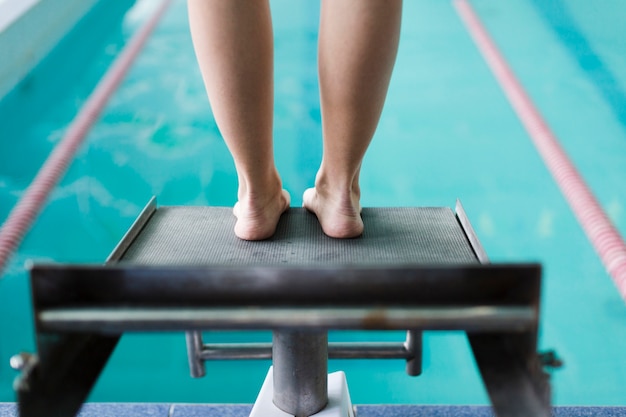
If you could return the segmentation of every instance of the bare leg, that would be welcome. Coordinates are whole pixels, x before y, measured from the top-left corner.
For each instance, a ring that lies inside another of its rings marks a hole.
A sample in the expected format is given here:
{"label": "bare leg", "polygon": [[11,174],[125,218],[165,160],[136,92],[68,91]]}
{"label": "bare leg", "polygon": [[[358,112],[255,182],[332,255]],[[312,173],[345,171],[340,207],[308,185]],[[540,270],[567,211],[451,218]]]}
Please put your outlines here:
{"label": "bare leg", "polygon": [[190,26],[197,57],[214,115],[220,130],[234,159],[239,181],[238,200],[233,211],[237,219],[235,234],[240,238],[248,240],[260,240],[270,237],[274,232],[281,214],[290,206],[289,194],[284,190],[274,162],[272,137],[273,121],[273,42],[271,16],[267,0],[188,0]]}
{"label": "bare leg", "polygon": [[321,165],[316,177],[315,187],[304,191],[303,202],[305,207],[316,214],[325,233],[331,237],[348,238],[359,236],[364,229],[360,214],[359,173],[362,161],[377,126],[385,99],[398,47],[402,0],[371,1],[357,0],[322,0],[319,46],[319,69],[324,150]]}

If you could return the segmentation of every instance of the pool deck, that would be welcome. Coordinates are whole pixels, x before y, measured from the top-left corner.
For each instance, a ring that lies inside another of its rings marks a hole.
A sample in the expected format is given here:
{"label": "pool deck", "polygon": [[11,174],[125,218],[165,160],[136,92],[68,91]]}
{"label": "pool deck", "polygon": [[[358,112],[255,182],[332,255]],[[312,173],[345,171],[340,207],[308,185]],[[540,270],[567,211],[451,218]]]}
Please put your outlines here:
{"label": "pool deck", "polygon": [[27,78],[29,73],[61,40],[71,29],[92,7],[97,2],[93,0],[76,0],[66,1],[44,0],[5,0],[0,2],[0,48],[3,52],[3,63],[0,67],[0,97],[2,97]]}
{"label": "pool deck", "polygon": [[[84,405],[78,417],[219,417],[248,417],[253,405],[214,405],[192,404],[144,403],[89,403]],[[439,417],[493,417],[490,406],[432,406],[410,405],[364,405],[357,407],[357,417],[416,417],[420,416]],[[626,407],[569,407],[563,406],[554,408],[553,415],[557,417],[619,417],[626,416]],[[15,403],[0,403],[0,417],[18,417]]]}

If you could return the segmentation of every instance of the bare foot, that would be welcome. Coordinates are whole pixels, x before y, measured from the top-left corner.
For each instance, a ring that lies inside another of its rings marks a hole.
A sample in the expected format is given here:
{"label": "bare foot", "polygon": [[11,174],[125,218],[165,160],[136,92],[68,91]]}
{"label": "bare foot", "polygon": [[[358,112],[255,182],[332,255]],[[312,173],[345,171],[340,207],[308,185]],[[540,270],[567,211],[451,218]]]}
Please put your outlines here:
{"label": "bare foot", "polygon": [[270,238],[275,232],[280,216],[290,207],[290,195],[285,189],[280,189],[279,193],[266,199],[258,199],[243,197],[236,203],[233,209],[233,213],[237,219],[234,231],[236,236],[244,240],[261,240]]}
{"label": "bare foot", "polygon": [[316,215],[324,233],[330,237],[337,238],[354,238],[360,236],[363,232],[364,227],[360,214],[361,210],[358,192],[351,191],[347,196],[341,196],[337,194],[327,193],[322,188],[309,188],[304,192],[303,199],[303,206]]}

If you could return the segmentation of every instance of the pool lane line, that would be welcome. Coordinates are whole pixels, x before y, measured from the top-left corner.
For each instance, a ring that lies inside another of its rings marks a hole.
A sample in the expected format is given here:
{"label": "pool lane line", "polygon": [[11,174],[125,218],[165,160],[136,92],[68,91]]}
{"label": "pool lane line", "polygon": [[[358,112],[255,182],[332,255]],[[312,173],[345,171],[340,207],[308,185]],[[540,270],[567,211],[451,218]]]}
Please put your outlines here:
{"label": "pool lane line", "polygon": [[0,277],[10,258],[19,245],[41,211],[51,192],[62,177],[73,160],[76,153],[112,95],[116,90],[169,5],[172,0],[163,0],[148,19],[136,32],[104,75],[68,127],[62,139],[55,147],[39,170],[37,174],[20,199],[9,214],[0,231]]}
{"label": "pool lane line", "polygon": [[454,5],[457,11],[514,109],[567,201],[612,279],[624,301],[626,301],[626,244],[567,155],[528,95],[467,0],[454,0]]}

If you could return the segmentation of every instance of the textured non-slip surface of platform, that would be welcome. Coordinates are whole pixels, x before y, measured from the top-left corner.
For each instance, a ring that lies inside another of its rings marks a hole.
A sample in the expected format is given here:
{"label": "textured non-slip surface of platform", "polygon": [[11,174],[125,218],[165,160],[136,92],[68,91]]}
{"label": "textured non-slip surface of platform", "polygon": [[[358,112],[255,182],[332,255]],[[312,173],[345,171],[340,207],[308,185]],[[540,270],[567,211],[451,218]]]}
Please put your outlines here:
{"label": "textured non-slip surface of platform", "polygon": [[[212,405],[190,404],[161,404],[139,403],[89,403],[84,405],[77,417],[248,417],[253,405]],[[494,417],[491,408],[486,406],[431,406],[409,405],[364,405],[357,407],[357,417]],[[555,407],[552,413],[554,417],[626,417],[626,407]],[[0,403],[0,417],[18,417],[16,404],[11,403]]]}
{"label": "textured non-slip surface of platform", "polygon": [[428,208],[365,208],[361,214],[366,228],[363,236],[353,239],[334,239],[324,235],[315,216],[301,208],[291,208],[281,218],[274,236],[266,241],[249,242],[238,239],[233,232],[235,219],[230,208],[218,207],[159,207],[124,255],[123,262],[153,265],[311,265],[319,264],[350,265],[456,264],[477,262],[473,251],[452,210],[444,207]]}

